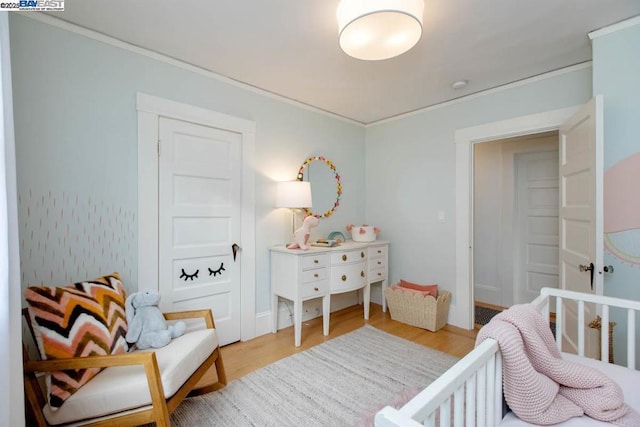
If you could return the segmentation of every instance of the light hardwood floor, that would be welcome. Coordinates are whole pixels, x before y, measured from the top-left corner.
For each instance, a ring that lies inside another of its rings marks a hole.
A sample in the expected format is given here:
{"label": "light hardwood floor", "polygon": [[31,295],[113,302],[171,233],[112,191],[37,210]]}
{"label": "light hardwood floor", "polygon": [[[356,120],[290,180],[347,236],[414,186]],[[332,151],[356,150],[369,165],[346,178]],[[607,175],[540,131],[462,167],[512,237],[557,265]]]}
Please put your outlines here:
{"label": "light hardwood floor", "polygon": [[473,348],[477,331],[469,331],[448,325],[439,331],[434,333],[427,330],[411,326],[392,320],[388,312],[383,313],[380,305],[371,304],[370,317],[368,321],[363,319],[363,307],[356,305],[331,314],[329,336],[325,337],[322,333],[322,321],[321,317],[303,323],[301,347],[294,347],[293,327],[283,329],[274,334],[267,334],[246,342],[235,343],[222,348],[222,353],[228,380],[236,379],[264,366],[359,328],[366,324],[416,343],[427,346],[461,358]]}

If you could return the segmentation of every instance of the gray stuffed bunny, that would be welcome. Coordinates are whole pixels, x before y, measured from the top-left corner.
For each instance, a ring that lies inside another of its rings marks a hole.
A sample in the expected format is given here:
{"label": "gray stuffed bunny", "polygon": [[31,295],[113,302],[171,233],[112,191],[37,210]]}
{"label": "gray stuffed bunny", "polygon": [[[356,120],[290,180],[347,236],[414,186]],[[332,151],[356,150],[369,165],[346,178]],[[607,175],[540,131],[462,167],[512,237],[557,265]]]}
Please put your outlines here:
{"label": "gray stuffed bunny", "polygon": [[186,329],[186,324],[180,320],[172,325],[168,325],[158,306],[160,299],[160,293],[153,291],[144,291],[130,294],[126,300],[125,305],[125,311],[128,324],[128,331],[125,338],[128,343],[135,343],[138,349],[155,348],[159,348],[168,344],[171,339],[183,335]]}

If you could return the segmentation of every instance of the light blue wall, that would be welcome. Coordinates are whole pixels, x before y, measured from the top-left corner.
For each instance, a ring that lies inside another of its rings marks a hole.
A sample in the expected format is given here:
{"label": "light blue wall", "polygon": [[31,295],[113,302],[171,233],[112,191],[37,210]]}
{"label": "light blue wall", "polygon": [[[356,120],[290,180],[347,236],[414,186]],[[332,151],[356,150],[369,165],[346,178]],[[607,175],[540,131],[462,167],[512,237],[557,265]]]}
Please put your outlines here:
{"label": "light blue wall", "polygon": [[[607,171],[632,155],[640,152],[640,18],[634,18],[635,25],[595,38],[592,43],[593,49],[593,94],[602,94],[604,99],[604,153],[605,187],[606,192]],[[635,219],[635,225],[623,231],[608,234],[605,228],[605,238],[610,240],[613,244],[605,253],[605,264],[614,265],[614,275],[605,275],[604,290],[606,295],[640,300],[640,221],[640,212],[636,211],[630,213]],[[611,317],[619,324],[615,327],[614,343],[619,344],[625,342],[626,326],[626,318],[617,313]],[[633,179],[629,179],[628,197],[636,201],[640,196],[637,185],[637,178],[640,173],[636,173]],[[616,345],[614,350],[617,363],[626,363],[626,349],[621,345]],[[625,205],[617,205],[611,206],[605,205],[605,224],[608,212],[612,209],[625,209]],[[640,350],[636,350],[637,357],[636,366],[640,366]],[[636,331],[640,331],[640,319],[637,319]],[[636,164],[634,169],[640,169],[640,164]]]}
{"label": "light blue wall", "polygon": [[[381,238],[392,241],[390,253],[390,283],[402,278],[416,283],[438,283],[442,288],[452,291],[452,304],[456,302],[455,284],[456,274],[455,251],[455,173],[456,169],[454,135],[457,129],[583,104],[591,98],[591,69],[588,67],[447,105],[367,128],[366,138],[367,222],[381,227]],[[445,214],[445,222],[438,222],[438,210]]]}
{"label": "light blue wall", "polygon": [[91,39],[20,15],[11,14],[10,21],[16,139],[23,286],[35,283],[61,284],[119,270],[129,289],[137,287],[137,144],[136,93],[141,92],[254,121],[256,125],[256,266],[257,312],[268,311],[270,298],[268,247],[287,240],[290,233],[290,216],[286,210],[275,210],[275,181],[294,180],[298,169],[307,156],[322,155],[336,163],[344,187],[341,205],[334,215],[315,229],[319,237],[348,224],[364,221],[364,129],[360,126],[213,78]]}

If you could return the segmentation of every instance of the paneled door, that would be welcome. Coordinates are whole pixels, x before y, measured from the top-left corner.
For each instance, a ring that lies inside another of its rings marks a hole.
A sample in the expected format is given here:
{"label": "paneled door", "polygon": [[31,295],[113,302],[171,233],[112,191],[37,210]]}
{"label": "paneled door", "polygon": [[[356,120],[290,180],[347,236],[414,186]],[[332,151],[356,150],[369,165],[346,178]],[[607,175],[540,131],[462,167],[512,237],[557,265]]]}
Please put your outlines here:
{"label": "paneled door", "polygon": [[539,296],[541,287],[558,287],[558,150],[540,152],[516,154],[515,158],[516,170],[516,194],[515,201],[517,240],[515,259],[517,260],[515,276],[514,303],[519,304],[529,303]]}
{"label": "paneled door", "polygon": [[[603,242],[603,173],[602,169],[603,143],[602,117],[603,106],[601,97],[595,97],[584,106],[560,128],[560,221],[560,288],[575,291],[602,294]],[[578,344],[578,336],[574,333],[577,323],[588,323],[596,317],[595,307],[586,303],[584,318],[581,318],[575,304],[566,304],[565,311],[567,331],[563,331],[563,350],[575,352]],[[585,351],[588,356],[597,356],[599,351],[597,332],[587,327],[585,337]]]}
{"label": "paneled door", "polygon": [[179,120],[159,117],[159,196],[159,289],[165,302],[163,306],[171,310],[183,310],[209,308],[213,310],[221,346],[241,339],[240,281],[241,275],[240,220],[242,177],[242,137],[237,133]]}

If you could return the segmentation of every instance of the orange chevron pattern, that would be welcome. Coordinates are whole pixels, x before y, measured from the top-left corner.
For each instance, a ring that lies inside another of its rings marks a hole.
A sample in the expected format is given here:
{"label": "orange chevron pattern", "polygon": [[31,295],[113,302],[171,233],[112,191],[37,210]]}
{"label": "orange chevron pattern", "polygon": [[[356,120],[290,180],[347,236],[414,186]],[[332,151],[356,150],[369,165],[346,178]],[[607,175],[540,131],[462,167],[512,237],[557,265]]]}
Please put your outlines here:
{"label": "orange chevron pattern", "polygon": [[[125,312],[125,291],[118,272],[89,281],[81,282],[63,287],[52,287],[38,286],[25,289],[25,295],[38,348],[43,359],[59,359],[72,357],[117,354],[126,352],[128,348],[125,338],[127,327]],[[47,376],[47,383],[49,394],[49,403],[52,408],[60,407],[64,401],[101,370],[92,369],[57,371]]]}

